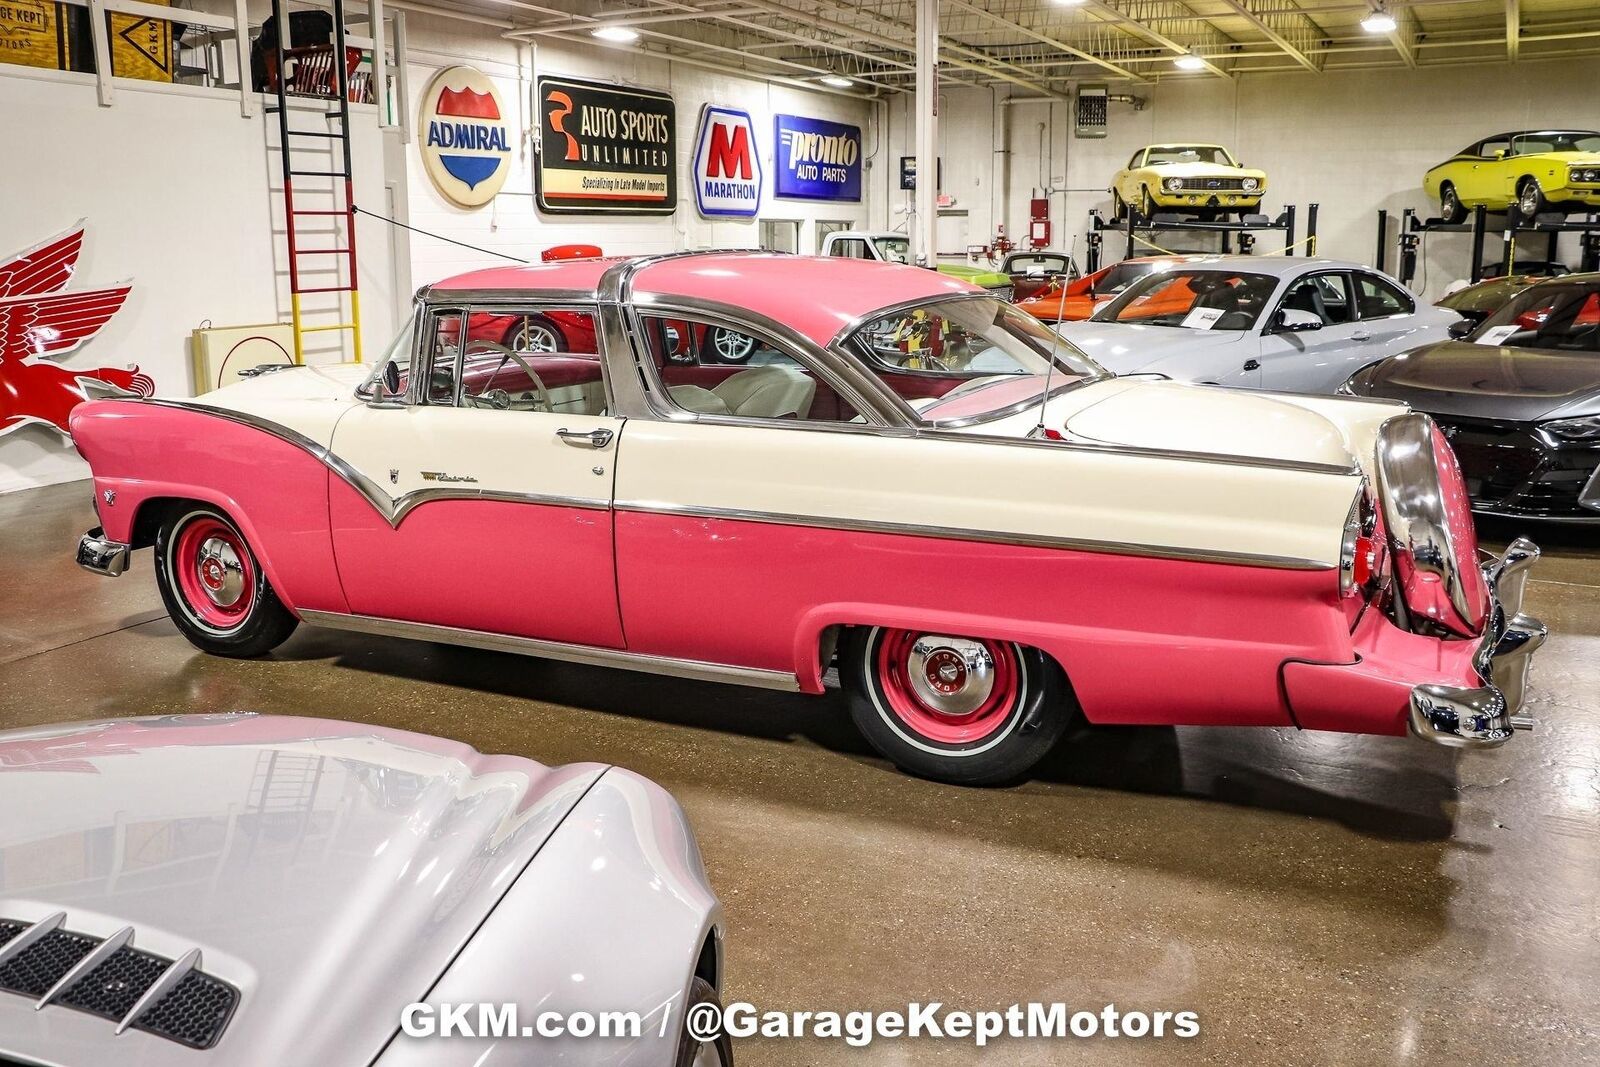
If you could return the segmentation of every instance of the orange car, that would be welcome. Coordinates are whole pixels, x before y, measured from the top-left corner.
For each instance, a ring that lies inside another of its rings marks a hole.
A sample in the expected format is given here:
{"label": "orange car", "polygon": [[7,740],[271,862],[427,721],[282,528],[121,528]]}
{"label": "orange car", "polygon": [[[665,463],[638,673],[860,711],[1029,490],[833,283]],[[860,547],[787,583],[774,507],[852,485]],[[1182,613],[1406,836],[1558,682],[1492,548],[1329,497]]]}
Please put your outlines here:
{"label": "orange car", "polygon": [[1017,306],[1042,321],[1048,322],[1085,320],[1136,280],[1153,271],[1162,270],[1184,261],[1186,257],[1174,256],[1152,256],[1127,259],[1065,284],[1057,282],[1041,293],[1018,302]]}

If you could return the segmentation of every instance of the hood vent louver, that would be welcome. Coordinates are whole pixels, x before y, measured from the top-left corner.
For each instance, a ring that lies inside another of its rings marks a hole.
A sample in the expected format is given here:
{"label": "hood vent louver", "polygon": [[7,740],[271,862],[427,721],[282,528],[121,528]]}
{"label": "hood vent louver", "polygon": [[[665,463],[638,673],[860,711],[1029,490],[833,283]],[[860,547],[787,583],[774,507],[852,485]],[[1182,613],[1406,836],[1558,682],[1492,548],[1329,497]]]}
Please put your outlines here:
{"label": "hood vent louver", "polygon": [[126,928],[104,939],[63,929],[65,916],[59,912],[33,924],[0,918],[0,990],[34,999],[36,1010],[56,1005],[101,1017],[116,1024],[115,1034],[134,1028],[198,1050],[214,1046],[238,1005],[240,996],[236,988],[200,970],[200,952],[194,949],[176,961],[133,947],[134,930]]}

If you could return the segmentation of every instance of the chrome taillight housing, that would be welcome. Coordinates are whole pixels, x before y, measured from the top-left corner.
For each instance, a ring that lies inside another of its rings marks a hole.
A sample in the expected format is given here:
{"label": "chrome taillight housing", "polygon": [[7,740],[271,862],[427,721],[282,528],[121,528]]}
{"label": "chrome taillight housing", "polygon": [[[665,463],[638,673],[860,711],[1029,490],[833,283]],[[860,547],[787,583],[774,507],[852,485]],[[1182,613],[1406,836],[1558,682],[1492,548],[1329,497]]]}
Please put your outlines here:
{"label": "chrome taillight housing", "polygon": [[1399,621],[1414,631],[1470,638],[1483,632],[1489,607],[1488,588],[1478,561],[1477,539],[1464,482],[1452,449],[1431,418],[1418,412],[1390,418],[1379,431],[1376,462],[1384,525],[1393,555]]}
{"label": "chrome taillight housing", "polygon": [[1345,526],[1341,548],[1339,575],[1341,597],[1369,599],[1378,589],[1387,568],[1387,552],[1380,535],[1378,512],[1370,485],[1364,479],[1361,488],[1352,504]]}

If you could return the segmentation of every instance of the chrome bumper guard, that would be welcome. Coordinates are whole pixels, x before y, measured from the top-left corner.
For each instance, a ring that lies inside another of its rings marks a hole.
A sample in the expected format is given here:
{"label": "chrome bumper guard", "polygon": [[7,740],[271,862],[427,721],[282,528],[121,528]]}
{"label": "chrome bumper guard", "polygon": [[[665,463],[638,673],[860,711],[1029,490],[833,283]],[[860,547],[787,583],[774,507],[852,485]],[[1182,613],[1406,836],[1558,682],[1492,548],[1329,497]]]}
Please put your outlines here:
{"label": "chrome bumper guard", "polygon": [[111,577],[119,576],[126,570],[130,551],[129,545],[105,539],[103,528],[97,526],[81,537],[75,558],[79,566],[94,573]]}
{"label": "chrome bumper guard", "polygon": [[1409,715],[1410,729],[1417,736],[1449,747],[1493,748],[1506,742],[1516,729],[1532,729],[1533,719],[1516,714],[1522,705],[1531,655],[1543,644],[1548,632],[1542,621],[1520,612],[1528,573],[1540,556],[1539,547],[1521,536],[1509,545],[1505,555],[1486,563],[1483,568],[1490,595],[1489,620],[1473,662],[1482,686],[1474,688],[1433,684],[1418,685],[1411,690]]}

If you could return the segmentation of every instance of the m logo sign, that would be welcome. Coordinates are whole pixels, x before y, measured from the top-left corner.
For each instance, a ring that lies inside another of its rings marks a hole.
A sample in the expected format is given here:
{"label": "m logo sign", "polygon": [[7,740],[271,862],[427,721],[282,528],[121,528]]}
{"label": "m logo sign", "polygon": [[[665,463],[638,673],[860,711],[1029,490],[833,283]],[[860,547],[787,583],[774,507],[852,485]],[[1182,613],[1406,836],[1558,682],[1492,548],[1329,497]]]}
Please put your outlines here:
{"label": "m logo sign", "polygon": [[762,194],[763,177],[756,145],[753,121],[746,111],[707,105],[702,109],[694,163],[695,198],[699,213],[709,218],[754,218],[758,211]]}

